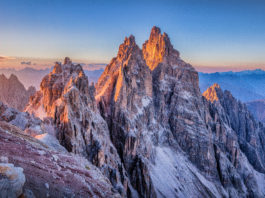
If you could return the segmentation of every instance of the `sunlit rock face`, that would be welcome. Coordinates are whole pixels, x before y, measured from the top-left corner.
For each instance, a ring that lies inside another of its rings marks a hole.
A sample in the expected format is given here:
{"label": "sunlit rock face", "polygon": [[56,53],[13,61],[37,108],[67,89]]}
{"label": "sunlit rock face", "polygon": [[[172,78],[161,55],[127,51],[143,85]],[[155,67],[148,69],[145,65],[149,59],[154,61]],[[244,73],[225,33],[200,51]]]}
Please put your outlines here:
{"label": "sunlit rock face", "polygon": [[88,80],[81,66],[73,64],[69,58],[65,58],[64,64],[56,63],[51,73],[44,77],[40,85],[40,89],[31,100],[26,110],[32,114],[42,118],[47,117],[51,117],[56,128],[57,136],[60,143],[69,151],[84,156],[101,169],[104,174],[108,176],[113,185],[121,194],[125,193],[128,186],[128,181],[124,173],[123,167],[115,147],[111,143],[107,124],[103,118],[100,115],[97,109],[94,97],[94,85],[89,86]]}
{"label": "sunlit rock face", "polygon": [[214,84],[206,90],[203,94],[204,97],[209,101],[213,103],[214,101],[218,101],[219,100],[218,95],[218,93],[216,92],[220,91],[220,87],[219,85],[215,83],[216,84]]}
{"label": "sunlit rock face", "polygon": [[[165,154],[167,147],[172,154],[168,156],[163,156],[166,158],[176,157],[176,151],[180,152],[182,147],[187,152],[194,163],[205,172],[211,172],[211,177],[217,178],[217,171],[209,168],[216,166],[212,145],[210,143],[210,135],[201,117],[203,110],[199,108],[203,105],[198,85],[198,76],[196,71],[189,65],[180,59],[176,50],[174,50],[166,34],[161,35],[160,29],[153,27],[150,37],[150,40],[145,43],[142,51],[136,46],[133,36],[133,41],[126,38],[123,44],[121,44],[117,57],[113,59],[107,67],[96,85],[96,97],[100,109],[103,116],[108,122],[109,127],[112,140],[118,151],[127,171],[130,175],[131,183],[141,196],[145,197],[154,196],[177,196],[178,193],[174,189],[179,187],[178,185],[173,188],[166,186],[164,189],[159,183],[167,183],[167,178],[162,176],[159,169],[165,168],[159,156],[155,155],[157,151],[161,151],[161,155]],[[176,171],[173,161],[169,162],[168,166],[174,168],[170,170],[173,176]],[[196,186],[190,186],[190,190],[187,186],[184,194],[191,190],[196,192]],[[152,56],[156,57],[157,52],[161,58],[152,61]],[[152,51],[152,46],[155,53],[152,55],[144,55]],[[210,160],[201,159],[203,158],[195,153],[199,153]],[[172,178],[171,182],[176,182],[176,178]],[[188,169],[186,174],[193,174]],[[191,180],[196,180],[193,175]],[[147,52],[145,46],[149,46]],[[203,147],[198,145],[203,143]],[[200,132],[200,136],[196,135]]]}
{"label": "sunlit rock face", "polygon": [[[64,153],[49,149],[46,145],[36,139],[24,134],[21,130],[13,125],[0,121],[0,151],[1,155],[0,162],[0,197],[16,198],[21,195],[21,197],[39,198],[54,197],[97,197],[102,198],[109,197],[113,197],[117,198],[121,197],[119,193],[113,191],[113,187],[107,178],[94,166],[87,160],[79,156],[68,153]],[[5,158],[5,163],[1,164],[2,158]],[[8,161],[15,165],[8,164],[7,163]]]}
{"label": "sunlit rock face", "polygon": [[[153,27],[149,40],[144,43],[142,52],[137,45],[132,36],[126,39],[120,46],[118,54],[106,68],[96,85],[96,98],[101,114],[108,123],[111,139],[116,148],[128,174],[132,185],[137,191],[140,197],[254,197],[263,197],[265,193],[264,189],[265,185],[264,176],[260,167],[263,162],[261,156],[256,165],[241,145],[246,140],[241,140],[241,136],[234,126],[239,127],[236,120],[241,119],[234,117],[234,113],[226,105],[225,109],[214,105],[211,101],[221,101],[217,94],[209,94],[210,102],[201,95],[198,84],[198,74],[191,65],[187,64],[179,57],[179,53],[173,47],[167,35],[161,33],[159,28]],[[257,156],[263,155],[263,147],[259,146],[253,149],[258,152]],[[256,138],[265,132],[255,130],[251,132]],[[255,138],[250,141],[253,146],[257,141],[262,141]],[[127,192],[128,198],[132,195]],[[240,115],[243,117],[249,113]]]}
{"label": "sunlit rock face", "polygon": [[12,75],[8,78],[4,77],[6,76],[2,74],[0,76],[0,101],[4,102],[4,103],[13,108],[23,111],[28,102],[30,97],[35,94],[36,90],[34,87],[29,87],[27,91],[24,86],[18,79],[15,75],[11,74]]}
{"label": "sunlit rock face", "polygon": [[[150,158],[152,154],[152,144],[149,139],[152,132],[147,123],[151,123],[153,121],[152,92],[152,77],[151,72],[144,60],[140,48],[136,45],[134,37],[130,36],[129,38],[125,38],[124,43],[120,45],[118,54],[106,68],[96,85],[96,99],[98,100],[99,108],[103,116],[107,120],[109,127],[112,141],[116,147],[133,184],[133,187],[136,188],[141,196],[155,196],[147,167],[146,168],[145,157]],[[146,134],[150,131],[150,135]]]}
{"label": "sunlit rock face", "polygon": [[178,58],[179,56],[179,52],[173,48],[173,47],[167,34],[165,33],[161,34],[161,30],[157,27],[153,27],[148,41],[146,41],[143,45],[143,55],[147,65],[149,66],[150,70],[154,70],[158,64],[164,61],[168,61],[171,59],[166,59],[166,57],[172,56],[170,57]]}

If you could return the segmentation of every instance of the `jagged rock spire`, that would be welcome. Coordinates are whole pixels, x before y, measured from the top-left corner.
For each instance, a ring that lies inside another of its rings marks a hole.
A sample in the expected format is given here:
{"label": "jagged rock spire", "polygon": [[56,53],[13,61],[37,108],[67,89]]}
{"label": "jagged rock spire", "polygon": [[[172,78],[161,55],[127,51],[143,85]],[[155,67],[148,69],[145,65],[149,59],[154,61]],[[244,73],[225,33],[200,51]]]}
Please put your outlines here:
{"label": "jagged rock spire", "polygon": [[53,74],[57,74],[62,72],[62,68],[61,63],[57,62],[56,62],[52,72]]}
{"label": "jagged rock spire", "polygon": [[143,45],[143,56],[147,64],[151,70],[154,70],[158,64],[164,61],[169,56],[177,58],[179,57],[179,52],[173,48],[173,47],[167,34],[165,33],[161,34],[161,29],[155,26],[154,26],[151,31],[149,39]]}
{"label": "jagged rock spire", "polygon": [[72,62],[70,58],[69,57],[65,57],[64,61],[64,65],[69,64],[73,63]]}
{"label": "jagged rock spire", "polygon": [[129,54],[137,47],[139,46],[136,45],[135,38],[133,35],[128,36],[130,37],[125,37],[125,38],[124,42],[120,45],[118,53],[117,58],[121,60],[123,59],[127,59]]}
{"label": "jagged rock spire", "polygon": [[[109,103],[114,99],[115,103],[118,99],[122,88],[126,79],[131,79],[136,72],[140,75],[144,75],[149,72],[150,73],[148,68],[143,58],[141,50],[138,46],[135,41],[135,37],[132,35],[125,38],[124,42],[119,46],[119,50],[117,54],[117,57],[113,58],[109,65],[106,66],[106,68],[96,84],[96,99],[99,100],[102,96],[106,102]],[[146,85],[146,88],[145,92],[148,92],[148,95],[151,95],[151,90],[150,85]],[[149,76],[145,78],[151,78],[151,76],[147,74]],[[134,81],[133,85],[136,86],[136,84]],[[111,97],[114,96],[114,98]]]}
{"label": "jagged rock spire", "polygon": [[215,83],[204,92],[203,95],[206,99],[212,103],[215,101],[218,101],[219,99],[217,91],[218,92],[220,92],[221,88],[220,88],[219,84]]}
{"label": "jagged rock spire", "polygon": [[26,111],[39,117],[51,117],[56,128],[57,137],[60,143],[70,152],[79,154],[85,157],[95,165],[101,168],[103,173],[109,178],[115,188],[119,189],[122,195],[126,191],[127,179],[125,175],[123,175],[121,163],[118,155],[110,139],[107,124],[100,115],[97,109],[94,97],[94,86],[89,86],[88,80],[83,70],[81,65],[72,64],[70,58],[66,57],[63,65],[56,63],[52,72],[45,76],[41,82],[40,91],[37,92],[30,102],[26,110]]}

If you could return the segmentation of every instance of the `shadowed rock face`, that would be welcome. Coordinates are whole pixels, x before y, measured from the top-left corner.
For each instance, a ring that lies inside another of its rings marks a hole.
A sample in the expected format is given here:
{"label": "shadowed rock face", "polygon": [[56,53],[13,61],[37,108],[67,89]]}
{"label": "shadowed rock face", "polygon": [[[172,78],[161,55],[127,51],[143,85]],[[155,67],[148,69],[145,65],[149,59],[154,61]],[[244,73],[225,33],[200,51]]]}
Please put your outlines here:
{"label": "shadowed rock face", "polygon": [[218,122],[221,122],[221,125],[225,125],[230,127],[236,134],[240,148],[244,153],[247,157],[249,161],[257,171],[265,173],[265,129],[262,124],[255,121],[253,117],[247,108],[245,104],[238,101],[233,97],[229,91],[222,91],[219,85],[215,84],[208,89],[202,94],[206,99],[212,103],[209,111],[213,114],[218,114],[219,118]]}
{"label": "shadowed rock face", "polygon": [[110,140],[109,130],[106,122],[99,114],[94,97],[94,86],[89,86],[87,77],[86,77],[82,68],[80,65],[74,65],[69,58],[65,58],[64,64],[56,63],[51,73],[44,77],[41,83],[40,89],[31,100],[26,109],[30,113],[43,118],[47,117],[51,117],[56,128],[58,140],[68,151],[81,155],[88,159],[95,165],[99,167],[105,175],[109,178],[116,190],[123,194],[126,192],[129,184],[119,157],[115,148]]}
{"label": "shadowed rock face", "polygon": [[[159,28],[153,27],[149,40],[144,43],[142,52],[134,42],[134,37],[127,38],[120,46],[118,54],[106,68],[96,85],[96,98],[101,114],[108,123],[111,139],[116,147],[133,186],[138,192],[141,197],[263,197],[265,193],[264,189],[265,185],[264,176],[262,172],[263,152],[260,146],[253,147],[260,159],[256,165],[244,147],[248,147],[248,142],[258,142],[257,138],[251,141],[242,138],[241,125],[247,122],[251,124],[244,130],[251,130],[254,137],[263,136],[264,132],[251,129],[252,122],[246,109],[242,109],[243,114],[239,117],[235,116],[240,112],[227,106],[229,102],[224,102],[222,108],[214,105],[201,96],[198,84],[198,74],[193,67],[180,59],[179,54],[172,46],[168,37],[164,32],[163,36]],[[217,92],[206,95],[210,101],[220,102]],[[230,106],[241,105],[226,97],[231,102]],[[244,123],[237,122],[244,117]]]}
{"label": "shadowed rock face", "polygon": [[[106,177],[103,176],[101,172],[85,159],[72,154],[60,153],[56,151],[48,149],[46,145],[31,137],[23,134],[23,132],[18,128],[5,122],[0,122],[0,154],[9,160],[8,161],[16,166],[23,168],[25,177],[24,180],[25,184],[23,188],[23,193],[26,198],[30,194],[40,198],[49,197],[120,197],[120,195],[112,192],[112,186]],[[1,169],[1,162],[0,164],[0,171]],[[1,177],[0,179],[0,185],[1,183]],[[1,176],[1,171],[0,172],[0,178]]]}
{"label": "shadowed rock face", "polygon": [[36,89],[33,87],[29,87],[27,91],[24,86],[18,79],[15,75],[11,74],[11,75],[8,80],[5,76],[4,74],[0,75],[0,100],[9,106],[17,109],[21,111],[23,111],[28,102],[30,97],[36,92]]}
{"label": "shadowed rock face", "polygon": [[265,130],[262,124],[256,122],[244,104],[234,98],[229,91],[222,91],[219,85],[213,85],[202,95],[206,95],[205,103],[207,107],[206,123],[213,133],[214,146],[214,150],[217,162],[217,169],[222,186],[226,188],[229,194],[229,196],[234,197],[246,196],[251,197],[263,197],[265,193],[264,190],[264,150]]}
{"label": "shadowed rock face", "polygon": [[247,107],[251,112],[255,118],[256,119],[263,123],[264,127],[265,125],[265,98],[264,100],[260,100],[252,101],[246,103]]}

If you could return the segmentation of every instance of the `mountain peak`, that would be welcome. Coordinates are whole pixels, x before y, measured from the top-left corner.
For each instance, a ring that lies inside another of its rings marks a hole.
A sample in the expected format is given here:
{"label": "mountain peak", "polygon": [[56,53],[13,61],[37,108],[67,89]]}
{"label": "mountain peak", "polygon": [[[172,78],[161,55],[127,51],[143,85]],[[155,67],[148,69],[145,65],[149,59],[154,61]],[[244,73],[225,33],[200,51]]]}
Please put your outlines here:
{"label": "mountain peak", "polygon": [[5,75],[4,74],[0,74],[0,81],[4,81],[2,80],[6,81],[7,79]]}
{"label": "mountain peak", "polygon": [[215,101],[219,101],[218,91],[219,93],[221,90],[220,86],[218,85],[220,84],[215,83],[207,89],[202,95],[209,101],[212,103]]}
{"label": "mountain peak", "polygon": [[130,37],[125,37],[125,39],[123,43],[119,46],[119,50],[117,55],[117,59],[121,61],[121,60],[125,60],[128,59],[129,56],[135,52],[138,51],[140,52],[140,48],[137,45],[135,41],[135,37],[132,35],[128,36]]}
{"label": "mountain peak", "polygon": [[136,38],[132,35],[128,36],[130,37],[125,37],[124,44],[129,45],[127,46],[135,45],[136,44],[135,39]]}
{"label": "mountain peak", "polygon": [[69,57],[65,57],[64,61],[64,65],[69,64],[73,63],[72,62],[70,58]]}
{"label": "mountain peak", "polygon": [[167,34],[165,33],[161,34],[161,29],[155,26],[154,26],[151,31],[149,39],[143,45],[143,55],[147,65],[148,65],[151,70],[154,70],[158,64],[164,61],[167,57],[171,57],[178,58],[179,56],[179,52],[173,48],[173,47]]}
{"label": "mountain peak", "polygon": [[[62,72],[62,68],[61,63],[57,62],[56,62],[52,72],[53,74],[57,74]],[[65,59],[65,61],[66,61],[66,60]]]}
{"label": "mountain peak", "polygon": [[149,40],[158,36],[161,35],[161,29],[159,27],[155,26],[153,26],[153,29],[152,27],[150,35]]}
{"label": "mountain peak", "polygon": [[11,74],[9,78],[9,80],[14,81],[18,81],[18,79],[16,75],[12,74]]}

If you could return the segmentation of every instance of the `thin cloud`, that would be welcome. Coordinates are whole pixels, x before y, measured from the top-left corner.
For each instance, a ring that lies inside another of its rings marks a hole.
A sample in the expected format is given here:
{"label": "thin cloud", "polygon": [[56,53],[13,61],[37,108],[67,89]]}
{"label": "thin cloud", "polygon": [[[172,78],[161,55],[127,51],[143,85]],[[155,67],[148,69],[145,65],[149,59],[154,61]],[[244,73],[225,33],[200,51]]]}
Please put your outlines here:
{"label": "thin cloud", "polygon": [[21,64],[24,65],[31,65],[31,61],[25,62],[27,61],[22,61]]}
{"label": "thin cloud", "polygon": [[0,61],[10,60],[15,59],[13,57],[3,56],[0,55]]}

